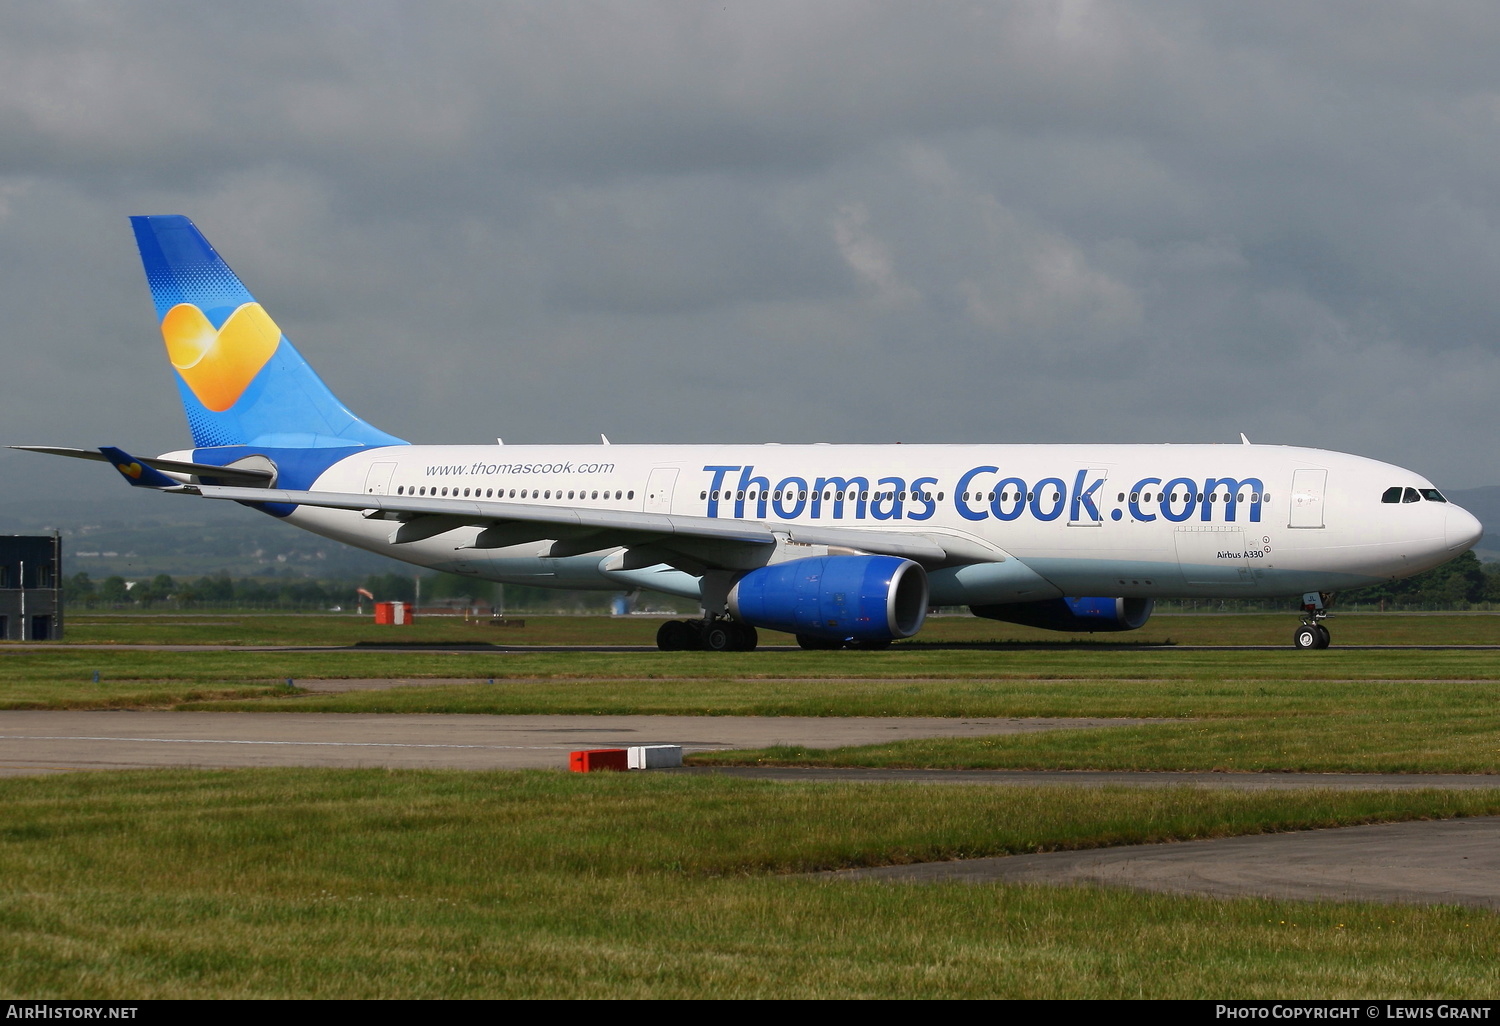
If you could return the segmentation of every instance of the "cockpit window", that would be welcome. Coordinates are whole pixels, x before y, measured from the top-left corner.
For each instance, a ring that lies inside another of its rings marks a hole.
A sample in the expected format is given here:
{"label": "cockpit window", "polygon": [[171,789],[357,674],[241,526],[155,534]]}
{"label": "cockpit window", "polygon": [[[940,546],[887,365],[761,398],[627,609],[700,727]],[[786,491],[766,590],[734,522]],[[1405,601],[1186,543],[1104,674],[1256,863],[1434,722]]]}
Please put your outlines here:
{"label": "cockpit window", "polygon": [[1421,496],[1415,488],[1406,487],[1403,492],[1402,503],[1410,503],[1420,501]]}
{"label": "cockpit window", "polygon": [[1424,498],[1430,501],[1441,502],[1446,503],[1448,500],[1436,489],[1420,489],[1421,493]]}
{"label": "cockpit window", "polygon": [[1402,487],[1398,486],[1394,486],[1385,490],[1381,498],[1382,503],[1393,504],[1401,502]]}

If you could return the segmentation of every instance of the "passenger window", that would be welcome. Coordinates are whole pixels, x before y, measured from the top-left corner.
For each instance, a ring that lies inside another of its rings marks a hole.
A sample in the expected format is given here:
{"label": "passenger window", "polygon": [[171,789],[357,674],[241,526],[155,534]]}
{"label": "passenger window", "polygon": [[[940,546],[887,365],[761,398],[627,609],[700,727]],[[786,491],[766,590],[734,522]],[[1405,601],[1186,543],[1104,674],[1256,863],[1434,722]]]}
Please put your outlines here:
{"label": "passenger window", "polygon": [[1407,487],[1404,489],[1402,499],[1403,503],[1411,503],[1420,501],[1420,496],[1415,488]]}

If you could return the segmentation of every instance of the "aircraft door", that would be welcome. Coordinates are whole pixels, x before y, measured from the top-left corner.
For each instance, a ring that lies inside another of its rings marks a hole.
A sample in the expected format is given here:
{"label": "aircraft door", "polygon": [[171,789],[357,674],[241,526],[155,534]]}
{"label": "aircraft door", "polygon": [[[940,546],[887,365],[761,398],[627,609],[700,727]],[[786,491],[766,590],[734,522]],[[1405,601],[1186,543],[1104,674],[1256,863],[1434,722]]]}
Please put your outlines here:
{"label": "aircraft door", "polygon": [[645,492],[644,512],[671,513],[672,494],[679,472],[677,468],[656,468],[651,471]]}
{"label": "aircraft door", "polygon": [[397,465],[395,462],[384,461],[372,464],[367,474],[365,485],[365,494],[385,495],[389,493],[389,486]]}
{"label": "aircraft door", "polygon": [[1254,585],[1258,579],[1249,557],[1244,532],[1240,527],[1213,525],[1178,526],[1174,534],[1179,563],[1185,583],[1191,586]]}
{"label": "aircraft door", "polygon": [[1320,529],[1324,527],[1323,512],[1327,473],[1326,469],[1298,469],[1293,472],[1289,528]]}

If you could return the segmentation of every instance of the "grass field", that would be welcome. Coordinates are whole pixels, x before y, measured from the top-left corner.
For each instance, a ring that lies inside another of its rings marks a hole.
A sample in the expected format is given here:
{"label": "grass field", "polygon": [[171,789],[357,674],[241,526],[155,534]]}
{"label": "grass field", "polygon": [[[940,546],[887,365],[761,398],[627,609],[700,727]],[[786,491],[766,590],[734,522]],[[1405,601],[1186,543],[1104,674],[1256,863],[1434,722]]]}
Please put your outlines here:
{"label": "grass field", "polygon": [[[376,626],[370,617],[347,614],[314,615],[161,613],[157,614],[81,614],[68,616],[66,637],[73,644],[348,645],[363,643],[456,643],[513,646],[552,645],[654,645],[655,633],[664,618],[645,616],[522,616],[523,627],[496,627],[487,619],[423,616],[407,627]],[[1042,645],[1052,647],[1085,643],[1112,646],[1161,645],[1289,645],[1297,617],[1285,614],[1159,615],[1138,632],[1068,635],[963,615],[930,616],[918,638],[897,647],[921,647],[946,644]],[[1500,644],[1500,613],[1359,613],[1328,619],[1337,644]],[[761,631],[763,645],[792,645],[795,640],[779,632]]]}
{"label": "grass field", "polygon": [[1233,834],[1383,820],[1500,812],[1500,792],[1240,794],[1202,791],[946,788],[892,785],[784,785],[719,778],[521,773],[263,770],[234,772],[152,772],[0,781],[0,991],[19,997],[1085,997],[1483,996],[1500,985],[1500,916],[1475,911],[1252,900],[1210,901],[1081,888],[894,884],[785,876],[825,868]]}
{"label": "grass field", "polygon": [[[767,651],[748,653],[405,651],[358,647],[331,651],[162,651],[150,648],[99,650],[74,645],[42,650],[0,649],[0,708],[149,708],[260,711],[510,714],[538,713],[743,715],[1169,718],[1176,723],[954,741],[914,741],[830,752],[789,749],[696,756],[700,762],[931,767],[1464,772],[1500,772],[1500,652],[1479,648],[1437,650],[1165,648],[1109,643],[987,645],[950,638],[947,642],[897,646],[886,652]],[[1374,637],[1420,644],[1489,643],[1500,615],[1369,615],[1346,618],[1346,624]],[[1215,634],[1246,640],[1285,624],[1285,617],[1170,617],[1173,632],[1197,642]],[[387,677],[459,681],[438,686],[325,694],[304,693],[297,681]],[[560,643],[591,623],[602,631],[650,628],[637,620],[600,617],[527,622],[538,638]],[[234,621],[177,624],[164,618],[147,624],[156,643],[183,643],[184,633],[211,629],[233,640]],[[944,617],[936,623],[953,634],[1004,625]],[[96,626],[100,635],[146,632],[135,617]],[[252,638],[288,618],[267,618],[246,629]],[[347,618],[312,617],[359,631],[368,627]],[[461,634],[482,629],[460,623],[440,627]],[[95,629],[89,620],[72,633]],[[302,623],[290,635],[314,630]]]}
{"label": "grass field", "polygon": [[[19,997],[843,996],[848,997],[1488,997],[1500,983],[1500,915],[1475,910],[1184,898],[1101,889],[834,882],[788,874],[835,867],[1178,839],[1410,818],[1500,814],[1500,791],[1356,793],[782,784],[711,777],[295,770],[228,772],[158,771],[0,779],[0,990]],[[965,767],[1459,771],[1500,771],[1500,653],[1483,650],[1242,651],[1222,645],[1288,643],[1290,617],[1164,617],[1147,625],[1144,646],[1125,634],[1072,643],[990,621],[939,617],[920,642],[881,652],[659,653],[349,650],[253,652],[251,644],[356,645],[393,636],[349,617],[171,617],[84,618],[69,623],[70,646],[42,650],[0,646],[0,708],[132,708],[390,712],[1153,717],[1171,723],[822,752],[779,750],[699,756],[706,761]],[[430,621],[399,637],[428,643],[648,644],[657,621],[599,618],[530,619],[524,629]],[[1496,645],[1500,616],[1370,615],[1335,621],[1337,643]],[[295,682],[351,678],[432,679],[464,683],[338,694],[306,694]],[[226,644],[231,651],[158,651],[144,644]],[[84,649],[83,642],[132,644],[125,650]]]}

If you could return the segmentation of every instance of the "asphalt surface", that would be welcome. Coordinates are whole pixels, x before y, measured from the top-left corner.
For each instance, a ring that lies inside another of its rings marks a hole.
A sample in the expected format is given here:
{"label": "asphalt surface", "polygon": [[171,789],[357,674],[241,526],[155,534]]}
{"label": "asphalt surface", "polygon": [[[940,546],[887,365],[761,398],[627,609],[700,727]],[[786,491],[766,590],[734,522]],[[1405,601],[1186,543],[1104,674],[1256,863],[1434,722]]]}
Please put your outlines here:
{"label": "asphalt surface", "polygon": [[1426,904],[1456,904],[1500,910],[1500,816],[1430,822],[1409,822],[1165,844],[1014,856],[843,871],[821,875],[832,879],[919,882],[1094,884],[1189,895]]}
{"label": "asphalt surface", "polygon": [[530,715],[526,716],[88,711],[0,711],[0,775],[170,766],[216,768],[260,766],[393,767],[475,769],[566,768],[570,750],[652,744],[677,744],[687,752],[790,744],[826,748],[912,738],[984,736],[1155,722],[1140,719],[1052,718],[715,717]]}

